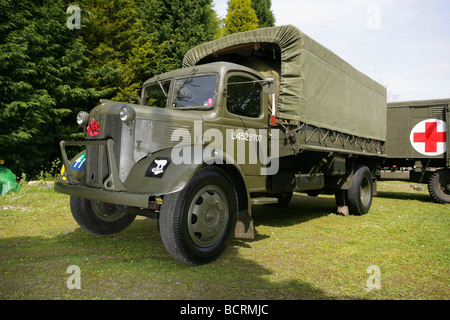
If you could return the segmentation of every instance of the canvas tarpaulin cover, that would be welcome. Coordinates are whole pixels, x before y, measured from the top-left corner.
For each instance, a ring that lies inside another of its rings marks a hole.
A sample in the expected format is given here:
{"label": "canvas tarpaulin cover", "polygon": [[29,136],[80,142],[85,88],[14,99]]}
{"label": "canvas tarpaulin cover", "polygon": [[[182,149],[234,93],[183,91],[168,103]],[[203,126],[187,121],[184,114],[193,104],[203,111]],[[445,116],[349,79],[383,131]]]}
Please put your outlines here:
{"label": "canvas tarpaulin cover", "polygon": [[292,25],[266,28],[234,34],[212,41],[191,49],[186,54],[183,61],[183,68],[215,61],[229,61],[252,67],[259,66],[254,61],[260,57],[265,67],[255,68],[258,72],[268,68],[279,77],[279,90],[277,96],[276,114],[277,118],[289,121],[299,121],[319,127],[367,138],[385,141],[386,135],[386,89],[381,85],[357,70],[335,54],[312,39]]}

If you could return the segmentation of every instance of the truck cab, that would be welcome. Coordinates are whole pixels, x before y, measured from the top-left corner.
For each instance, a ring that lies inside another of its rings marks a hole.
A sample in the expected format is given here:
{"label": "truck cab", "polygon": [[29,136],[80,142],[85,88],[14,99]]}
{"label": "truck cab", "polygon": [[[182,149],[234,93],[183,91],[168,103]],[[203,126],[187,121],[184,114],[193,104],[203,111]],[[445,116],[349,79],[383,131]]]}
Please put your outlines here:
{"label": "truck cab", "polygon": [[[264,77],[252,69],[228,62],[219,62],[201,66],[185,68],[153,77],[143,84],[140,105],[104,100],[89,112],[80,112],[76,120],[86,133],[86,140],[77,142],[61,141],[61,148],[65,170],[54,187],[56,191],[71,195],[71,210],[78,223],[87,230],[95,234],[107,234],[119,232],[127,227],[137,214],[151,216],[153,212],[164,212],[163,200],[177,195],[177,203],[187,201],[179,192],[201,185],[210,179],[221,180],[220,187],[202,190],[193,195],[198,203],[189,217],[192,237],[195,246],[202,248],[215,241],[226,244],[234,233],[238,214],[241,222],[241,236],[247,237],[254,232],[250,227],[250,193],[265,190],[267,175],[261,174],[263,168],[269,166],[268,143],[262,144],[262,140],[267,139],[269,126],[268,104],[268,93],[275,84],[275,79]],[[69,161],[66,147],[85,146],[84,150]],[[217,247],[215,255],[225,248]],[[277,200],[272,198],[265,201],[273,203]],[[202,204],[203,199],[209,199],[208,204]],[[173,220],[168,225],[173,226]]]}

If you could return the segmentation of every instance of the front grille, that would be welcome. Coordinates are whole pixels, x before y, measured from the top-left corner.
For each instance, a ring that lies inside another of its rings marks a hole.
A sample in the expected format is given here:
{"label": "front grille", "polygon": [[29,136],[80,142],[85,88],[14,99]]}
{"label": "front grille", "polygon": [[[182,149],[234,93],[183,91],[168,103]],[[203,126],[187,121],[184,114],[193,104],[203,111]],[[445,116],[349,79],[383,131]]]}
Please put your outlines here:
{"label": "front grille", "polygon": [[[86,184],[92,186],[102,186],[104,181],[109,175],[106,146],[92,146],[88,145],[86,151],[87,156],[86,161]],[[100,125],[100,133],[94,137],[87,135],[87,140],[103,140],[114,139],[114,154],[117,167],[119,167],[120,157],[121,133],[122,123],[118,115],[99,115],[91,118],[91,121],[95,119]]]}

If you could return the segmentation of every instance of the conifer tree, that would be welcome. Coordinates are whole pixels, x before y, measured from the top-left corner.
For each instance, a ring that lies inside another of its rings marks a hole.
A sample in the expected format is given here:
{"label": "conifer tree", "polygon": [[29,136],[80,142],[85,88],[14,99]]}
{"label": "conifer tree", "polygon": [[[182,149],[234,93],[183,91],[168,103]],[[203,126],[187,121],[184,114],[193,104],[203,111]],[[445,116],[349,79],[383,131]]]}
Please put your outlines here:
{"label": "conifer tree", "polygon": [[137,102],[140,87],[145,80],[158,71],[156,55],[159,48],[152,42],[152,38],[144,32],[142,22],[137,15],[134,0],[84,0],[83,5],[84,24],[81,33],[88,49],[87,58],[89,62],[88,83],[92,86],[106,93],[104,97],[112,100]]}
{"label": "conifer tree", "polygon": [[271,0],[251,0],[251,7],[254,9],[259,22],[258,23],[258,27],[260,28],[271,27],[275,26],[275,18],[271,9]]}
{"label": "conifer tree", "polygon": [[213,0],[141,0],[137,0],[137,6],[139,15],[143,22],[144,29],[163,50],[159,51],[160,56],[164,58],[164,62],[160,64],[161,71],[168,71],[180,67],[185,53],[191,48],[205,42],[213,40],[218,30],[219,21],[216,13],[213,8]]}
{"label": "conifer tree", "polygon": [[225,19],[225,34],[231,34],[246,31],[253,30],[258,28],[258,19],[256,15],[255,11],[251,6],[251,0],[230,0],[228,4],[228,11],[227,15]]}
{"label": "conifer tree", "polygon": [[43,0],[38,3],[32,0],[15,1],[9,0],[0,0],[0,158],[4,159],[9,168],[18,173],[24,172],[31,176],[38,174],[40,170],[47,171],[52,161],[59,157],[58,143],[69,136],[73,128],[66,123],[67,116],[76,112],[75,107],[97,98],[101,95],[96,89],[85,86],[83,79],[85,71],[84,62],[84,53],[86,49],[76,30],[68,30],[66,23],[67,17],[66,6],[61,0]]}

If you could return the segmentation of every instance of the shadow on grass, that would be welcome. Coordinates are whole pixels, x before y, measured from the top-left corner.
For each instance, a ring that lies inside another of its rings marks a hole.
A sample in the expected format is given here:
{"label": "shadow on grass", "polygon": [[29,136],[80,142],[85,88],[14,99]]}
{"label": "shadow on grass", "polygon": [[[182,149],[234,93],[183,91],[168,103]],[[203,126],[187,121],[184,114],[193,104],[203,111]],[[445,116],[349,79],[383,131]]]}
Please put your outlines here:
{"label": "shadow on grass", "polygon": [[299,194],[294,194],[292,199],[288,206],[280,208],[278,207],[267,205],[262,205],[254,206],[252,210],[255,226],[262,225],[281,227],[293,225],[336,213],[336,204],[334,196],[325,196],[311,197]]}
{"label": "shadow on grass", "polygon": [[[112,236],[93,236],[78,227],[55,236],[15,237],[0,239],[0,299],[7,299],[152,299],[240,300],[256,299],[269,300],[302,299],[306,300],[331,299],[354,299],[346,296],[335,297],[300,279],[274,282],[268,279],[272,272],[254,261],[243,257],[239,248],[239,240],[234,240],[223,256],[213,263],[198,267],[188,267],[173,260],[165,250],[160,239],[156,220],[142,218],[135,221],[127,230]],[[289,223],[298,223],[328,214],[331,207],[329,199],[325,199],[322,210],[318,209],[304,214],[298,212],[297,202],[310,201],[296,198],[287,210],[283,209],[278,213],[282,216],[294,215]],[[71,276],[66,270],[69,265],[78,265],[81,271],[81,290],[71,290],[67,289],[67,279]],[[260,223],[281,225],[266,214],[274,208],[267,209],[256,210]]]}
{"label": "shadow on grass", "polygon": [[377,198],[383,198],[401,200],[416,200],[422,202],[428,203],[432,203],[433,202],[431,197],[429,194],[425,194],[417,192],[406,192],[384,191],[378,191],[377,194]]}

